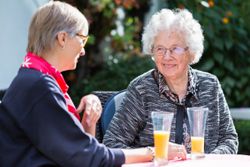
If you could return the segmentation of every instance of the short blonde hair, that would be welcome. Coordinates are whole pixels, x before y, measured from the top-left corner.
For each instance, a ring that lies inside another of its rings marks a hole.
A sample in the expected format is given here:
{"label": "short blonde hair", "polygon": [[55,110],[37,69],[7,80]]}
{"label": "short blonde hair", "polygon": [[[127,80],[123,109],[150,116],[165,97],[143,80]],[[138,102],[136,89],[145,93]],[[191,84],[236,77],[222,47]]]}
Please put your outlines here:
{"label": "short blonde hair", "polygon": [[62,31],[69,33],[71,37],[80,31],[83,30],[86,36],[88,33],[88,23],[84,15],[76,8],[66,3],[57,1],[50,1],[44,5],[39,8],[33,16],[29,28],[28,41],[27,52],[32,52],[38,55],[45,51],[47,51],[53,48],[57,34]]}
{"label": "short blonde hair", "polygon": [[144,29],[143,36],[142,34],[143,51],[145,54],[149,54],[152,55],[152,48],[154,44],[154,40],[157,35],[160,31],[171,32],[177,32],[182,34],[191,54],[195,56],[191,64],[194,64],[198,62],[202,55],[204,48],[204,43],[203,45],[204,39],[203,32],[200,25],[197,20],[194,19],[192,15],[188,10],[184,9],[171,10],[169,9],[163,9],[159,12],[158,12],[152,16],[149,22]]}

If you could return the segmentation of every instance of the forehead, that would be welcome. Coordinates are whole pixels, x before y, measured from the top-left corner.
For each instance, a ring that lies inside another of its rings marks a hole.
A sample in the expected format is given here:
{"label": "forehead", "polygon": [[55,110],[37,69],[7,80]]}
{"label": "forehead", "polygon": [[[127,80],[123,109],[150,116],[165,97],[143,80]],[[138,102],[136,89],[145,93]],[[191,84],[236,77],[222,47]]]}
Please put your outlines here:
{"label": "forehead", "polygon": [[185,42],[183,34],[179,32],[175,32],[173,31],[169,32],[163,31],[159,31],[159,32],[156,36],[154,42],[154,44],[155,46],[160,45],[167,47],[175,45],[181,46],[185,46],[186,43]]}

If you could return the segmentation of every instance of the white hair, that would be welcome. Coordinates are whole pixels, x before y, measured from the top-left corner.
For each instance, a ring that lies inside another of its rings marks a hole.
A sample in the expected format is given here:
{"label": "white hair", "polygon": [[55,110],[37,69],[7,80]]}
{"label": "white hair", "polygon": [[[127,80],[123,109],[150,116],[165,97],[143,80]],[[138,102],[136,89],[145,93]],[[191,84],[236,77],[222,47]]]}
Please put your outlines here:
{"label": "white hair", "polygon": [[184,9],[173,10],[167,9],[162,9],[161,11],[154,14],[151,18],[149,22],[144,29],[143,36],[142,34],[143,53],[152,55],[152,50],[154,43],[155,38],[160,31],[171,32],[177,32],[181,33],[184,37],[185,42],[188,47],[190,52],[194,57],[193,62],[192,60],[191,64],[194,64],[198,62],[202,55],[204,48],[203,41],[204,43],[204,38],[202,30],[200,25],[197,20],[194,19],[192,15],[188,10]]}

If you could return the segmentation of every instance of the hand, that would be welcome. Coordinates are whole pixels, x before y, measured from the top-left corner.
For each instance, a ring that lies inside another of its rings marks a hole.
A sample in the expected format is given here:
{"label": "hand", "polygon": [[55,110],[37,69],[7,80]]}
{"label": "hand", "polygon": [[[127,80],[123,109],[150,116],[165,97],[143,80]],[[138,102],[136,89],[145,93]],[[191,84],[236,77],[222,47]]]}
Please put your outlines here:
{"label": "hand", "polygon": [[184,145],[174,144],[176,143],[169,142],[168,155],[168,159],[180,159],[185,160],[187,157],[187,153],[185,148]]}
{"label": "hand", "polygon": [[95,127],[97,122],[100,117],[102,112],[102,108],[101,103],[99,99],[96,95],[91,94],[83,97],[82,98],[79,105],[77,109],[77,112],[80,113],[84,111],[82,120],[81,122],[85,130],[91,128],[91,127]]}

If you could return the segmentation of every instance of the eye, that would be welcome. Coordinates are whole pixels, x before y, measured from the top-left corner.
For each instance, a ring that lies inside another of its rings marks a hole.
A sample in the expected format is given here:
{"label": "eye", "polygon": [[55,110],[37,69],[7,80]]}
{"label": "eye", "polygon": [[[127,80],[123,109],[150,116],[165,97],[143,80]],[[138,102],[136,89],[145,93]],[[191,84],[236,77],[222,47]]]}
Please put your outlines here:
{"label": "eye", "polygon": [[172,50],[174,54],[182,54],[184,51],[184,49],[180,47],[173,47]]}
{"label": "eye", "polygon": [[166,50],[162,47],[158,47],[154,49],[156,50],[154,51],[159,52],[164,52]]}
{"label": "eye", "polygon": [[85,39],[81,39],[82,44],[83,44],[87,41]]}
{"label": "eye", "polygon": [[88,38],[88,36],[85,36],[80,34],[76,34],[77,36],[81,38],[82,43],[83,47],[86,45]]}

